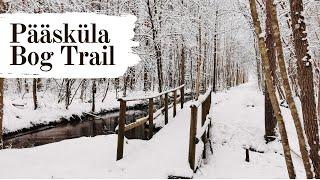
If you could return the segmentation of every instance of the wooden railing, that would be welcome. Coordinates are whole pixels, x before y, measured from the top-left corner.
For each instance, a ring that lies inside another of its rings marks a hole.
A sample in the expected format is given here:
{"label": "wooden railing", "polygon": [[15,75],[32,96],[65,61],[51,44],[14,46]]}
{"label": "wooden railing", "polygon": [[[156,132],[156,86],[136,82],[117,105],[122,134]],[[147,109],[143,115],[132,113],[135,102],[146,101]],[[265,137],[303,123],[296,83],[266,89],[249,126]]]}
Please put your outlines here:
{"label": "wooden railing", "polygon": [[[207,115],[210,113],[211,101],[211,96],[212,90],[210,87],[209,90],[202,96],[201,96],[199,100],[195,102],[190,106],[191,110],[190,130],[189,141],[189,150],[188,159],[190,166],[190,167],[194,172],[196,169],[195,163],[196,153],[196,145],[200,140],[201,139],[203,141],[204,145],[203,153],[202,154],[202,158],[206,158],[206,144],[208,140],[210,132],[211,122],[211,117]],[[202,106],[201,107],[201,126],[198,132],[197,131],[198,107]]]}
{"label": "wooden railing", "polygon": [[[123,159],[124,139],[125,132],[149,122],[149,131],[148,138],[151,139],[153,135],[153,120],[162,114],[163,110],[165,117],[164,115],[165,124],[169,123],[168,122],[168,109],[172,107],[173,107],[173,117],[175,117],[177,108],[176,107],[178,102],[182,103],[181,104],[181,109],[183,108],[184,102],[184,86],[186,85],[182,85],[178,87],[161,93],[158,93],[154,95],[146,97],[130,98],[121,98],[117,100],[120,101],[119,123],[118,130],[117,154],[117,160]],[[143,117],[138,119],[134,122],[126,125],[125,123],[126,121],[126,103],[130,101],[140,101],[143,100],[149,100],[148,109],[148,116]],[[154,108],[154,99],[163,96],[164,94],[164,106],[161,108],[155,111]],[[169,94],[172,93],[173,95],[173,101],[171,105],[169,105]],[[180,97],[177,96],[177,91],[180,90]]]}

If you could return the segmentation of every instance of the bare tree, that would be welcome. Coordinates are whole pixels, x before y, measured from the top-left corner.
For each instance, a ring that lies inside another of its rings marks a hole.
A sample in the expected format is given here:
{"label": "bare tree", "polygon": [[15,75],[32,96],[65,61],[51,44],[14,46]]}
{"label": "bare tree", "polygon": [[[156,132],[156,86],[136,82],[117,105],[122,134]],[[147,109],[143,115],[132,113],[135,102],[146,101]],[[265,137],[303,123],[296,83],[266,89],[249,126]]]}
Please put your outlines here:
{"label": "bare tree", "polygon": [[[272,33],[271,12],[269,6],[266,6],[266,41],[267,53],[270,63],[270,67],[271,73],[273,80],[273,84],[276,84],[276,63],[277,65],[276,58],[276,53],[274,45],[275,44],[274,39],[273,33]],[[269,95],[268,91],[266,85],[264,90],[265,94],[265,138],[267,142],[273,141],[274,140],[276,135],[275,130],[277,124],[276,121]],[[270,0],[265,0],[265,4],[268,5],[268,3],[271,3]]]}
{"label": "bare tree", "polygon": [[276,117],[279,127],[281,138],[281,140],[284,152],[287,167],[288,173],[290,178],[295,178],[296,176],[292,160],[290,148],[285,125],[281,112],[278,101],[276,95],[275,88],[272,81],[272,77],[270,69],[270,65],[269,60],[267,54],[265,42],[263,36],[261,36],[262,32],[258,17],[258,14],[256,6],[256,1],[254,0],[249,0],[250,4],[251,16],[252,16],[255,32],[256,35],[258,39],[259,48],[261,56],[263,67],[264,74],[266,82],[267,88],[270,98],[272,104],[273,110],[275,113]]}
{"label": "bare tree", "polygon": [[273,6],[273,0],[269,0],[271,1],[267,4],[267,9],[269,9],[271,13],[271,16],[272,32],[276,46],[275,46],[277,53],[278,60],[281,77],[283,84],[285,93],[285,97],[288,103],[290,110],[296,129],[297,135],[298,137],[300,150],[306,173],[306,177],[308,178],[312,178],[313,174],[311,170],[311,165],[310,165],[308,153],[306,147],[306,143],[305,138],[303,133],[303,129],[301,123],[297,110],[293,97],[287,73],[282,44],[280,34],[280,30],[277,15],[276,8],[274,4]]}

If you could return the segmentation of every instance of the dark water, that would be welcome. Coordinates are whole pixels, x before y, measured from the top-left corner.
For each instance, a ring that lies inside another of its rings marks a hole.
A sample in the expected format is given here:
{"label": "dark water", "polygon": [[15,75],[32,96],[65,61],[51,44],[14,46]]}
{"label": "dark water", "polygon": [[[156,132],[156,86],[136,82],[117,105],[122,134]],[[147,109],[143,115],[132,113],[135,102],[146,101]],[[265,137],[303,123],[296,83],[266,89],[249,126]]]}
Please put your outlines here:
{"label": "dark water", "polygon": [[[89,117],[79,122],[70,122],[50,127],[46,127],[46,129],[34,131],[18,134],[8,137],[4,137],[4,146],[7,148],[23,148],[37,146],[60,141],[62,140],[81,137],[83,136],[90,137],[98,135],[104,135],[111,134],[115,133],[115,129],[118,124],[119,112],[113,112],[99,117],[103,119],[93,117]],[[130,139],[132,138],[139,139],[147,139],[147,134],[146,129],[143,125],[127,132],[126,133],[126,137]],[[128,110],[126,113],[126,124],[133,122],[138,118],[145,116],[145,112],[138,110]]]}

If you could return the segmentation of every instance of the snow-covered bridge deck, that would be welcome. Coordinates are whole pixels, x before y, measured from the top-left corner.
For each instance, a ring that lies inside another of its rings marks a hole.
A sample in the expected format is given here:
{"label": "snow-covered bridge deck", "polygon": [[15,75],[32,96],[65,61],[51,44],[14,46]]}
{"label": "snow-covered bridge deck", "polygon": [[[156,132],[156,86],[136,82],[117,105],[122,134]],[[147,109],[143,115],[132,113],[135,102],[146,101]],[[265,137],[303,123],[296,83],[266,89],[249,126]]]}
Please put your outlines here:
{"label": "snow-covered bridge deck", "polygon": [[[188,162],[188,155],[190,120],[190,102],[187,102],[184,109],[179,109],[175,118],[170,118],[169,123],[166,125],[148,141],[140,142],[142,144],[134,149],[126,150],[126,147],[132,143],[133,144],[141,140],[129,140],[125,146],[125,151],[124,158],[116,163],[118,168],[114,176],[125,178],[138,178],[143,176],[145,178],[167,178],[171,175],[192,177],[193,173]],[[164,117],[159,117],[160,119]]]}

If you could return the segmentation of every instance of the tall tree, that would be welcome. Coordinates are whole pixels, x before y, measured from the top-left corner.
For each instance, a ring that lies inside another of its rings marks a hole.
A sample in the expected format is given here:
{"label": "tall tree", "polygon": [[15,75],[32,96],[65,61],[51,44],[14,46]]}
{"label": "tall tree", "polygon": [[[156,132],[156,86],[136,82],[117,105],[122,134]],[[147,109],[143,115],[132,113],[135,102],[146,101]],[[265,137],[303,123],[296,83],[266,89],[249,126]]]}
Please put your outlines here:
{"label": "tall tree", "polygon": [[[267,53],[270,63],[270,67],[271,73],[273,80],[273,84],[276,84],[276,73],[275,75],[276,69],[276,52],[274,47],[275,41],[274,43],[274,38],[272,33],[271,12],[270,8],[268,8],[268,3],[271,3],[270,0],[265,0],[266,8],[266,41]],[[268,143],[269,142],[274,140],[276,135],[275,130],[277,124],[276,121],[269,95],[266,85],[265,87],[265,135],[265,139]]]}
{"label": "tall tree", "polygon": [[199,28],[198,43],[198,49],[199,53],[197,59],[196,70],[196,74],[195,91],[195,99],[197,100],[199,96],[200,92],[200,87],[201,75],[202,55],[202,38],[201,33],[202,35],[201,26],[201,16],[199,16],[199,25],[198,30]]}
{"label": "tall tree", "polygon": [[272,81],[272,77],[270,69],[270,65],[269,60],[267,54],[265,41],[263,36],[261,36],[262,32],[260,24],[258,17],[258,14],[256,6],[256,1],[254,0],[249,0],[252,19],[253,21],[255,33],[258,39],[259,48],[263,66],[263,70],[266,82],[267,88],[270,98],[272,104],[273,110],[275,113],[278,124],[283,148],[285,157],[285,161],[287,166],[288,173],[290,178],[295,178],[296,176],[292,160],[290,148],[285,125],[281,112],[278,101],[276,95],[275,88]]}
{"label": "tall tree", "polygon": [[216,92],[217,76],[216,78],[217,74],[217,39],[218,33],[217,35],[218,21],[218,10],[216,10],[215,15],[215,19],[214,36],[214,46],[213,44],[214,48],[213,67],[213,81],[212,88],[214,92]]}
{"label": "tall tree", "polygon": [[[156,28],[155,26],[154,17],[152,12],[151,1],[149,0],[147,0],[147,4],[148,12],[150,20],[151,27],[152,33],[152,37],[155,53],[157,66],[158,84],[158,91],[161,92],[162,92],[163,88],[163,80],[162,63],[161,44],[162,43],[158,42],[156,38],[158,33]],[[154,13],[156,16],[158,12],[155,3],[157,1],[153,1],[154,9]]]}
{"label": "tall tree", "polygon": [[270,1],[267,5],[267,9],[270,11],[271,15],[272,33],[274,38],[278,61],[281,77],[283,83],[286,101],[287,101],[289,106],[290,110],[295,126],[299,143],[300,150],[307,178],[312,178],[313,174],[311,170],[311,166],[309,160],[308,152],[306,148],[306,141],[303,133],[303,129],[301,123],[293,97],[291,88],[289,82],[288,76],[285,63],[283,49],[280,34],[280,30],[277,15],[276,8],[274,4],[273,5],[273,0],[268,0]]}
{"label": "tall tree", "polygon": [[295,53],[297,61],[298,79],[298,83],[300,87],[300,98],[302,106],[302,110],[304,123],[304,127],[310,149],[310,156],[313,165],[316,178],[320,178],[320,171],[319,138],[318,121],[316,111],[315,94],[314,89],[313,74],[313,70],[311,61],[311,57],[308,51],[309,46],[308,42],[307,37],[306,25],[304,21],[303,10],[303,0],[291,0],[290,5],[292,24],[293,37],[294,41]]}

